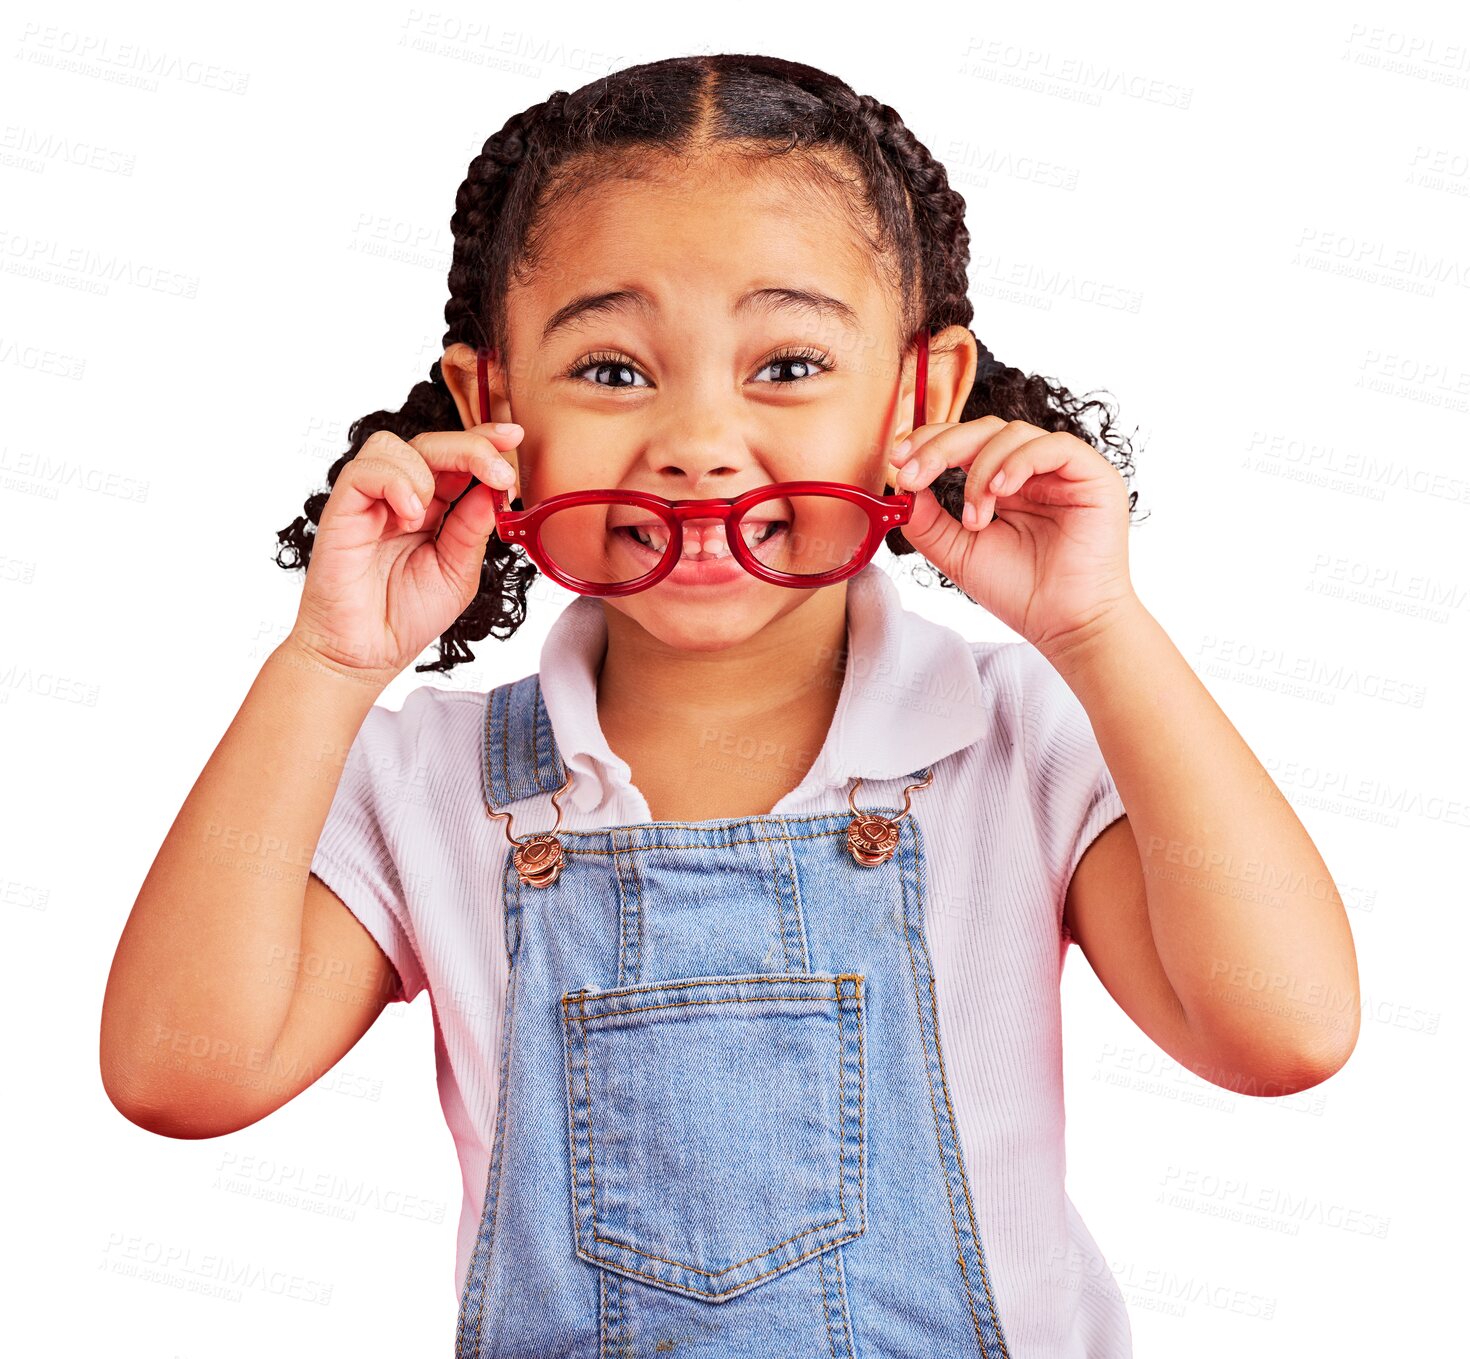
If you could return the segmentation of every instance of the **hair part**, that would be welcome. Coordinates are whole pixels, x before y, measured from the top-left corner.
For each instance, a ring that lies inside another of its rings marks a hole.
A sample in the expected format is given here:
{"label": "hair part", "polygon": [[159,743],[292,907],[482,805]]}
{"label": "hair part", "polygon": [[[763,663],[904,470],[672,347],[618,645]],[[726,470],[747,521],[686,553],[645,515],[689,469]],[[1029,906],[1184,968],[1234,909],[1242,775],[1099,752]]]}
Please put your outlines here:
{"label": "hair part", "polygon": [[[667,58],[615,72],[512,115],[470,163],[450,221],[454,241],[443,342],[505,350],[509,288],[534,276],[547,230],[558,212],[610,180],[637,178],[649,153],[693,159],[712,151],[743,156],[833,196],[895,294],[906,337],[926,325],[932,334],[952,325],[968,328],[974,313],[968,297],[969,238],[962,197],[950,187],[946,171],[889,106],[816,68],[770,56],[722,54]],[[991,414],[1073,434],[1095,447],[1131,482],[1131,446],[1113,427],[1113,410],[1102,400],[1081,400],[1056,381],[1003,364],[977,339],[980,362],[960,420]],[[338,476],[372,434],[384,429],[406,441],[424,432],[460,428],[460,414],[437,359],[398,410],[380,410],[360,417],[348,429],[349,448],[327,470],[327,490],[307,497],[301,515],[277,533],[276,563],[289,570],[308,567],[316,527]],[[474,600],[439,639],[439,659],[414,666],[416,672],[446,671],[474,657],[469,642],[511,636],[525,620],[528,590],[539,572],[520,546],[510,546],[491,533]],[[949,467],[929,485],[942,507],[958,520],[963,504],[966,470]],[[884,539],[896,556],[915,552],[896,527]],[[957,588],[935,568],[941,587]],[[1129,491],[1130,517],[1138,495]]]}

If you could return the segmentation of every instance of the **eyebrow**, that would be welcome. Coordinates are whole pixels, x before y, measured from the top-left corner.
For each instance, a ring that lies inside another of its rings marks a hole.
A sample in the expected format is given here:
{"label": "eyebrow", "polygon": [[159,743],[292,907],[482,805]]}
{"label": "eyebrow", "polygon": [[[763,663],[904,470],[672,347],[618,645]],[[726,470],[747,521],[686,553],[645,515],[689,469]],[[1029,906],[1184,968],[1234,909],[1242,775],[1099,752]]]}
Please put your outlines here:
{"label": "eyebrow", "polygon": [[[850,305],[830,295],[809,289],[773,286],[749,290],[734,301],[729,313],[734,318],[750,310],[772,311],[782,309],[795,310],[834,320],[855,330],[860,329],[858,314]],[[544,344],[556,331],[573,327],[592,317],[634,312],[647,316],[657,310],[656,304],[648,294],[637,288],[626,288],[604,292],[590,293],[574,299],[557,310],[544,324],[541,339]]]}

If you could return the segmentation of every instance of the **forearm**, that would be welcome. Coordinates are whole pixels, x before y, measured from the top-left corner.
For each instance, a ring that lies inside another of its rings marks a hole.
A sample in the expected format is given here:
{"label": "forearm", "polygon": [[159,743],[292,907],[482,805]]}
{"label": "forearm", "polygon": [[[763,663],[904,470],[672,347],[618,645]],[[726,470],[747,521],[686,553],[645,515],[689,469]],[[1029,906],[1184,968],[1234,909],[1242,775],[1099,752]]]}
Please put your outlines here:
{"label": "forearm", "polygon": [[1356,1041],[1360,1014],[1356,959],[1345,909],[1327,867],[1289,803],[1152,614],[1136,599],[1089,635],[1044,652],[1083,704],[1125,806],[1140,856],[1154,947],[1194,1034],[1224,1062],[1340,1062]]}
{"label": "forearm", "polygon": [[243,703],[185,800],[144,881],[116,949],[103,1006],[101,1059],[104,1081],[114,1101],[145,1109],[154,1101],[228,1100],[231,1082],[249,1080],[273,1048],[292,1003],[309,866],[338,784],[347,752],[383,685],[327,667],[287,641],[267,658]]}

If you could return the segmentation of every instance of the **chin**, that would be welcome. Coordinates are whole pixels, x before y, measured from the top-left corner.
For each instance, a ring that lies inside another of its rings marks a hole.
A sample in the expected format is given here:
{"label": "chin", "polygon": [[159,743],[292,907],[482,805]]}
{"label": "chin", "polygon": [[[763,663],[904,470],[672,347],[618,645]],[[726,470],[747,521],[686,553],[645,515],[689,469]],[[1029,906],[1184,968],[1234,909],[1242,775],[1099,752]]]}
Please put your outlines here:
{"label": "chin", "polygon": [[605,598],[604,604],[617,609],[664,646],[685,651],[719,651],[745,643],[764,631],[772,622],[794,611],[823,591],[791,589],[751,579],[750,588],[734,593],[725,590],[662,592],[657,586],[633,596]]}

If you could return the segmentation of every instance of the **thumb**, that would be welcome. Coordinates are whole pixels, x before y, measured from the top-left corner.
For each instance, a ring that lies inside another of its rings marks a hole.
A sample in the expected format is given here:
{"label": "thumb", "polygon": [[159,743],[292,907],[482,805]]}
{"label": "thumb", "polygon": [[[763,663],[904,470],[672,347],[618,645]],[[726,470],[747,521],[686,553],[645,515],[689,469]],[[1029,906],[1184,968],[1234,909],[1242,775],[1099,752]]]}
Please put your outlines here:
{"label": "thumb", "polygon": [[908,523],[902,525],[900,530],[907,541],[945,574],[950,575],[947,565],[958,560],[966,533],[961,524],[942,507],[930,488],[926,486],[915,493],[913,506]]}
{"label": "thumb", "polygon": [[435,545],[442,575],[464,593],[472,595],[478,584],[489,536],[495,524],[494,501],[495,487],[477,481],[457,502],[443,520]]}

